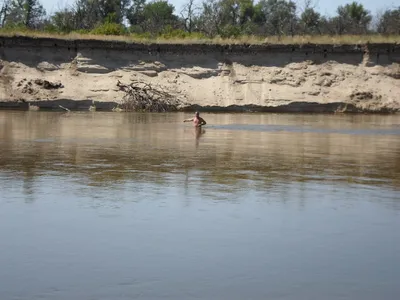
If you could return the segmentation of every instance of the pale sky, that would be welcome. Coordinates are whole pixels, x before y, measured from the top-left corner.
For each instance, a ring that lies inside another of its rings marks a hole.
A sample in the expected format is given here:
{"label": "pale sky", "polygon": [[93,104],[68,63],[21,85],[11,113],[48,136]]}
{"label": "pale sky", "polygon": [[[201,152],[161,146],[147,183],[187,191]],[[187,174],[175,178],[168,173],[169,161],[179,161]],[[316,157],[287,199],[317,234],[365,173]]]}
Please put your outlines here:
{"label": "pale sky", "polygon": [[[398,0],[382,0],[378,1],[374,0],[361,0],[356,2],[358,2],[363,4],[366,9],[370,10],[373,16],[379,10],[390,8],[395,8],[400,6]],[[320,12],[325,15],[334,15],[337,7],[344,4],[352,2],[352,0],[314,0],[314,3],[316,3],[316,9]],[[74,0],[41,0],[48,14],[50,14],[55,11],[69,3],[74,3]],[[175,6],[175,13],[179,13],[183,4],[187,2],[187,0],[169,0],[169,2]],[[294,0],[298,5],[298,7],[301,7],[305,0]],[[201,0],[194,0],[198,2],[196,3],[201,3]],[[259,1],[255,0],[255,3]]]}

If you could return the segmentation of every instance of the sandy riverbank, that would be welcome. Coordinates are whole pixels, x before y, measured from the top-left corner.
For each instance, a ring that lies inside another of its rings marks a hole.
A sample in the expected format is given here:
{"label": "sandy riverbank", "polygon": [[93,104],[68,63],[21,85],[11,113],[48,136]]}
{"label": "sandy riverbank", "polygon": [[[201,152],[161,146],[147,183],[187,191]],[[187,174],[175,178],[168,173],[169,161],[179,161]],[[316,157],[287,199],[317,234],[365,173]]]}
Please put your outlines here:
{"label": "sandy riverbank", "polygon": [[[348,45],[343,46],[327,45],[159,45],[129,44],[121,42],[80,40],[74,41],[41,38],[35,39],[23,37],[18,38],[0,37],[0,66],[1,70],[0,91],[0,108],[26,108],[31,104],[43,109],[58,109],[60,105],[72,109],[88,109],[94,99],[97,110],[110,110],[120,103],[124,95],[117,86],[118,81],[127,84],[138,81],[153,84],[174,95],[182,102],[181,110],[198,109],[205,111],[237,111],[246,110],[296,112],[400,112],[400,44]],[[47,86],[46,80],[56,86]]]}

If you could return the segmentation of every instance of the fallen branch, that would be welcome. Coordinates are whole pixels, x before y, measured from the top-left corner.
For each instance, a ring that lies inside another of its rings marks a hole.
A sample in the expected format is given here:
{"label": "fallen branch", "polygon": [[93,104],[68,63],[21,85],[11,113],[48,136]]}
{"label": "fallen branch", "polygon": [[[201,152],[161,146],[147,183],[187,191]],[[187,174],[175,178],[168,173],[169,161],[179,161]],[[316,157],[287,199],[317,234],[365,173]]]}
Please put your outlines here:
{"label": "fallen branch", "polygon": [[70,112],[70,110],[69,109],[64,107],[60,105],[58,106],[68,112]]}
{"label": "fallen branch", "polygon": [[137,81],[130,84],[124,84],[119,81],[118,80],[117,85],[121,91],[125,92],[122,103],[121,103],[120,107],[126,111],[135,111],[158,112],[176,111],[181,103],[175,96],[165,91],[160,87],[155,87],[148,83],[139,82]]}

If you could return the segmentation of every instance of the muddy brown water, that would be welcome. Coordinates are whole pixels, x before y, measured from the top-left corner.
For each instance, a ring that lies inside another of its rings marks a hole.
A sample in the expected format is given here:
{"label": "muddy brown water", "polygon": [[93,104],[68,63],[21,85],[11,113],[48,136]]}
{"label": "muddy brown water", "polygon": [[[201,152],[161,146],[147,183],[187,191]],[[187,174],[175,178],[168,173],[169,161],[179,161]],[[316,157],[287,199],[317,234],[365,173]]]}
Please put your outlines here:
{"label": "muddy brown water", "polygon": [[202,114],[208,123],[200,133],[181,121],[191,114],[145,114],[86,112],[67,114],[51,112],[21,112],[1,111],[0,119],[0,300],[29,299],[244,299],[373,299],[398,300],[400,291],[400,116],[349,115],[231,114]]}

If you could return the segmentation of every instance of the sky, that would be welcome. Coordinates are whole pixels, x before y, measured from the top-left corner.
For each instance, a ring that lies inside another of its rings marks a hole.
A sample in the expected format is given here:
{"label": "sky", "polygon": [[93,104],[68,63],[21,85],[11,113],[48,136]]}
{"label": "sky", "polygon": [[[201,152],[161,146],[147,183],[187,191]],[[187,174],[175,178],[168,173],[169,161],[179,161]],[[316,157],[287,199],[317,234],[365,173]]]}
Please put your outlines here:
{"label": "sky", "polygon": [[[365,8],[371,11],[372,15],[374,15],[380,10],[384,10],[390,8],[394,8],[400,6],[398,0],[382,0],[378,1],[374,0],[360,0],[356,1],[363,4]],[[330,16],[334,15],[336,9],[339,5],[343,5],[351,2],[354,0],[313,0],[316,5],[316,10],[325,15]],[[76,2],[73,0],[40,0],[49,14],[67,5]],[[183,4],[187,2],[187,0],[167,0],[175,6],[175,13],[179,13],[181,10]],[[299,5],[297,6],[301,7],[305,0],[293,0]],[[201,3],[201,0],[194,0],[198,2],[196,3]],[[254,0],[255,4],[259,0]]]}

